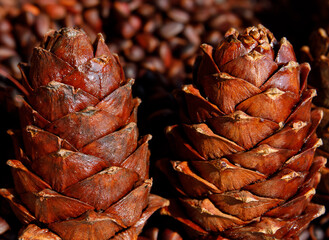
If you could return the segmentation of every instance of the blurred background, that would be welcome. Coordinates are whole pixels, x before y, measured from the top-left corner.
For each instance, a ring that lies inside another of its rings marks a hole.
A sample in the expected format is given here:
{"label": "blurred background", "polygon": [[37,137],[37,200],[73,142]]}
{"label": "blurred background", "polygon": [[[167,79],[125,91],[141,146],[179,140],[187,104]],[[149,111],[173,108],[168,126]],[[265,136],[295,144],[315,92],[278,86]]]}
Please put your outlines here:
{"label": "blurred background", "polygon": [[[21,77],[17,64],[21,62],[28,62],[33,49],[50,29],[58,29],[62,27],[80,27],[94,40],[99,32],[103,33],[107,43],[112,51],[118,54],[125,71],[127,78],[135,78],[134,95],[142,99],[142,104],[139,109],[139,127],[141,136],[150,132],[153,136],[150,146],[151,150],[151,174],[155,182],[153,191],[159,194],[170,191],[159,179],[154,163],[158,159],[168,156],[169,151],[164,136],[164,127],[177,122],[176,104],[171,92],[183,84],[192,82],[193,63],[200,52],[199,47],[202,42],[215,46],[222,40],[228,30],[233,27],[241,31],[244,28],[261,23],[272,31],[277,40],[284,36],[293,44],[298,60],[301,46],[308,44],[309,34],[320,27],[329,30],[329,1],[324,0],[166,0],[0,0],[0,120],[0,188],[13,186],[9,169],[6,165],[6,161],[15,157],[8,129],[19,129],[18,111],[20,90],[8,79],[10,75],[19,82]],[[0,239],[16,239],[20,225],[12,214],[6,202],[0,198]],[[325,226],[327,219],[312,227],[319,229],[316,237],[305,233],[302,239],[325,239]],[[155,226],[163,225],[159,216],[154,216],[144,235],[147,240]],[[180,232],[176,225],[168,223],[170,228]]]}

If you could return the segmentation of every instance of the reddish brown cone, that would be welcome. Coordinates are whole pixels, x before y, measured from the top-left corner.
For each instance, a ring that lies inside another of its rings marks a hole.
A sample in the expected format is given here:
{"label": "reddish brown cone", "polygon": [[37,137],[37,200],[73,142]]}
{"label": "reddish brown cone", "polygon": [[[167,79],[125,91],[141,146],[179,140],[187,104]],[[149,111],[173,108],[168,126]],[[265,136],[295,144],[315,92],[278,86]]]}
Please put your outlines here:
{"label": "reddish brown cone", "polygon": [[[322,111],[311,111],[311,100],[315,95],[315,91],[307,88],[307,76],[310,69],[308,64],[298,64],[291,44],[284,38],[278,43],[269,30],[260,25],[248,28],[241,34],[234,30],[229,31],[216,49],[205,44],[201,46],[204,52],[203,56],[196,70],[195,84],[186,86],[176,94],[181,104],[181,115],[183,123],[167,128],[167,134],[176,152],[176,158],[170,162],[162,161],[160,165],[180,194],[179,199],[162,212],[173,216],[184,223],[191,233],[201,236],[222,236],[231,239],[288,239],[297,237],[310,221],[324,212],[324,207],[310,203],[319,179],[319,170],[327,161],[323,158],[314,156],[315,150],[321,143],[314,132],[322,117]],[[176,205],[183,206],[182,212],[174,209]]]}
{"label": "reddish brown cone", "polygon": [[[3,188],[0,192],[10,203],[18,218],[25,224],[33,222],[37,224],[42,223],[63,239],[106,239],[119,237],[119,235],[127,234],[133,238],[137,237],[149,216],[157,209],[168,203],[164,199],[149,194],[152,182],[148,177],[149,152],[147,146],[150,136],[138,140],[138,131],[136,125],[136,111],[140,101],[132,97],[131,88],[134,80],[126,80],[117,56],[110,53],[101,34],[97,36],[93,46],[83,31],[67,28],[52,32],[46,36],[40,47],[35,48],[29,65],[22,65],[25,87],[30,91],[21,110],[22,134],[24,142],[24,149],[16,160],[9,160],[8,164],[12,169],[15,187],[19,200],[15,200],[13,193]],[[57,239],[53,234],[32,224],[21,233],[27,240],[30,233],[46,239]]]}

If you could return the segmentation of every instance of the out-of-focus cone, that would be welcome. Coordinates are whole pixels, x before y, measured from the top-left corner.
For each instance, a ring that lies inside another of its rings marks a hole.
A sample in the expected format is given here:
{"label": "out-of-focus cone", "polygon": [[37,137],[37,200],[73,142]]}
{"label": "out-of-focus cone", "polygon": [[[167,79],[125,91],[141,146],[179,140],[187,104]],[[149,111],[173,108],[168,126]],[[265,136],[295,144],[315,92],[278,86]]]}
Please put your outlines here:
{"label": "out-of-focus cone", "polygon": [[[329,38],[326,31],[321,28],[311,33],[308,46],[303,46],[301,50],[301,55],[302,61],[310,62],[312,70],[310,73],[309,84],[317,90],[318,95],[314,100],[314,108],[323,110],[323,118],[317,131],[318,135],[323,140],[323,145],[317,150],[317,154],[321,155],[327,158],[329,157]],[[324,166],[321,170],[321,181],[317,189],[317,193],[315,197],[316,201],[329,207],[329,168]],[[320,224],[324,229],[327,238],[329,238],[329,215],[321,219]]]}

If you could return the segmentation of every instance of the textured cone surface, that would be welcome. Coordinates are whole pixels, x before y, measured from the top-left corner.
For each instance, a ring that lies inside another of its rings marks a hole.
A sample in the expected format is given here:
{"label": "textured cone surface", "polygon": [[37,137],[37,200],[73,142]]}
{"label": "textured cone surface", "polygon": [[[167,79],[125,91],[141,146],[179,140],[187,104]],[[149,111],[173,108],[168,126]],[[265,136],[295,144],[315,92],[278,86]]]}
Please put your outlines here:
{"label": "textured cone surface", "polygon": [[321,143],[314,132],[322,117],[322,111],[311,111],[311,100],[315,95],[315,91],[307,88],[307,78],[310,68],[308,64],[298,64],[291,44],[284,38],[278,42],[269,30],[260,25],[248,28],[242,34],[233,29],[227,33],[225,39],[215,48],[205,44],[201,46],[204,53],[196,68],[193,85],[184,86],[176,95],[180,99],[182,124],[167,128],[167,134],[176,152],[176,159],[169,164],[162,162],[160,166],[168,176],[180,194],[179,203],[185,211],[180,214],[168,208],[164,213],[171,215],[191,229],[198,235],[209,236],[222,236],[231,239],[287,239],[297,237],[302,230],[306,228],[310,221],[324,213],[324,207],[310,203],[318,183],[319,170],[327,161],[321,157],[314,157],[315,150]]}
{"label": "textured cone surface", "polygon": [[[19,219],[26,225],[32,221],[43,223],[42,228],[46,226],[52,230],[42,229],[32,224],[22,232],[22,239],[30,239],[31,235],[44,239],[108,239],[116,236],[118,232],[131,230],[131,237],[136,239],[148,217],[157,209],[167,202],[161,198],[150,198],[149,194],[152,182],[148,177],[149,152],[147,146],[150,136],[144,138],[138,141],[138,131],[136,125],[136,110],[140,101],[132,97],[131,90],[133,80],[126,80],[117,56],[112,54],[105,44],[102,35],[98,35],[93,45],[84,32],[76,29],[65,28],[58,31],[49,32],[40,46],[34,49],[30,65],[22,65],[25,86],[30,92],[23,105],[21,117],[24,148],[17,160],[10,160],[6,163],[11,167],[17,194],[20,201],[16,199],[12,192],[2,189],[0,194],[8,200]],[[138,229],[134,226],[143,218]],[[155,207],[151,204],[156,201]],[[49,231],[56,233],[58,237]]]}
{"label": "textured cone surface", "polygon": [[20,239],[23,240],[34,240],[32,239],[39,240],[45,239],[54,240],[61,240],[61,238],[47,229],[42,229],[36,225],[34,224],[29,224],[28,226],[20,231]]}

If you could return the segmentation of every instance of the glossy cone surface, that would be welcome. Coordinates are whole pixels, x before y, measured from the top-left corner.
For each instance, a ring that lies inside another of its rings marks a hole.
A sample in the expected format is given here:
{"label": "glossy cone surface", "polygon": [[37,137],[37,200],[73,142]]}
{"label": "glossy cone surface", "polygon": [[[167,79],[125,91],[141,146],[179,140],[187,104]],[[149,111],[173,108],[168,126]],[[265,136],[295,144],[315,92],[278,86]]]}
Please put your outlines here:
{"label": "glossy cone surface", "polygon": [[[324,212],[324,207],[310,203],[319,179],[318,169],[324,165],[326,160],[320,157],[314,159],[314,152],[321,143],[314,132],[322,117],[322,111],[311,111],[311,101],[316,94],[315,90],[307,89],[307,78],[310,68],[308,64],[297,64],[292,45],[284,37],[279,43],[269,30],[261,26],[246,29],[244,33],[239,34],[236,30],[232,29],[226,33],[225,39],[215,48],[205,44],[201,46],[204,53],[195,71],[195,84],[185,86],[176,94],[181,106],[181,124],[167,128],[167,135],[176,153],[176,160],[161,162],[161,166],[180,195],[177,201],[162,211],[184,223],[191,233],[207,237],[219,235],[231,239],[288,239],[297,237],[310,221]],[[182,211],[178,211],[175,205],[183,206]]]}
{"label": "glossy cone surface", "polygon": [[[149,194],[152,182],[148,177],[149,154],[148,145],[151,136],[145,136],[139,140],[136,122],[136,113],[140,100],[132,98],[131,89],[134,80],[126,80],[117,56],[111,54],[104,42],[103,36],[99,34],[93,45],[84,32],[75,29],[65,28],[58,31],[49,32],[40,47],[35,48],[29,66],[22,64],[25,86],[29,91],[29,95],[21,110],[22,134],[24,142],[24,151],[18,151],[18,160],[9,160],[8,164],[12,170],[18,201],[11,190],[1,189],[1,195],[9,200],[15,213],[24,224],[41,223],[63,239],[104,239],[115,238],[127,234],[133,239],[137,237],[149,216],[157,209],[167,203],[163,199]],[[32,225],[22,232],[22,239],[27,239],[36,232],[44,237],[49,232],[49,239],[55,239],[53,233]]]}

